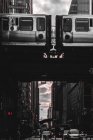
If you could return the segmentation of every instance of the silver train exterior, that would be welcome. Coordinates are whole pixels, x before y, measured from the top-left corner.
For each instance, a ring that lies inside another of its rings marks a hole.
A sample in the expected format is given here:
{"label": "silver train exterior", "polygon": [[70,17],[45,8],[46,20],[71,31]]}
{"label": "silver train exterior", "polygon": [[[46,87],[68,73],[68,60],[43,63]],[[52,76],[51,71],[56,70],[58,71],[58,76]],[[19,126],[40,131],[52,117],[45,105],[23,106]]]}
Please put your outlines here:
{"label": "silver train exterior", "polygon": [[93,46],[93,15],[85,15],[81,14],[83,15],[65,15],[61,16],[57,15],[56,18],[56,45],[59,46],[57,45],[68,46],[77,46],[75,47],[81,46],[79,47],[88,46]]}
{"label": "silver train exterior", "polygon": [[43,46],[51,44],[51,15],[37,14],[5,14],[0,14],[0,41],[1,45],[22,45],[39,46]]}

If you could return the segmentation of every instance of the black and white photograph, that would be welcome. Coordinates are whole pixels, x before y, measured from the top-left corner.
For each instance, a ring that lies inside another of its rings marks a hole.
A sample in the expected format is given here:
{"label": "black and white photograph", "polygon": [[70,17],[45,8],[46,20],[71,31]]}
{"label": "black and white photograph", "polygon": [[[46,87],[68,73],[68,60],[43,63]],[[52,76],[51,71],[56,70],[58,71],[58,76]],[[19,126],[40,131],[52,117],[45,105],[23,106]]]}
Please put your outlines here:
{"label": "black and white photograph", "polygon": [[93,0],[0,0],[0,140],[93,140]]}

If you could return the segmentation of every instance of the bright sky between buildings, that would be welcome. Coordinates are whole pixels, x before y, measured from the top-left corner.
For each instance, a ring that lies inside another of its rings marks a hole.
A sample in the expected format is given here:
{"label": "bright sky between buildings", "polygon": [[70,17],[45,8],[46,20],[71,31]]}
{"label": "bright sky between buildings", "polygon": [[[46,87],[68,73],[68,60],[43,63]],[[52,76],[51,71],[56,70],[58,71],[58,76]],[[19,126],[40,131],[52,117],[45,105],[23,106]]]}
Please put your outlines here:
{"label": "bright sky between buildings", "polygon": [[[49,105],[51,102],[51,89],[52,81],[48,81],[44,84],[39,84],[39,98],[40,112],[40,119],[43,119],[47,118],[47,112]],[[40,82],[39,81],[39,83],[40,83]]]}
{"label": "bright sky between buildings", "polygon": [[55,15],[63,15],[68,14],[69,9],[71,1],[72,0],[33,0],[33,13],[36,14],[40,13],[41,14],[48,14],[52,15],[53,20],[53,24],[54,26],[54,21]]}

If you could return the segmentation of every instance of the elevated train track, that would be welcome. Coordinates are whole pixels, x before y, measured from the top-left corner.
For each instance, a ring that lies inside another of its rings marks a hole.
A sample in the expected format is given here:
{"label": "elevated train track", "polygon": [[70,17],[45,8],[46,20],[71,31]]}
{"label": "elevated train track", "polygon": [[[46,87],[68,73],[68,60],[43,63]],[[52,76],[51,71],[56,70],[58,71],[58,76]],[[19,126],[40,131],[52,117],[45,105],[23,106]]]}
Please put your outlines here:
{"label": "elevated train track", "polygon": [[[1,14],[0,17],[0,24],[2,28],[0,28],[0,63],[1,67],[0,72],[1,77],[5,77],[4,75],[9,76],[7,75],[12,76],[16,79],[25,80],[40,80],[38,79],[54,80],[58,79],[67,80],[71,79],[72,80],[83,80],[87,79],[87,78],[91,80],[93,76],[93,45],[92,47],[93,41],[93,16],[84,15],[84,16],[77,15],[75,16],[64,16],[66,15],[61,16],[57,15],[55,20],[56,22],[56,26],[52,28],[51,21],[51,15],[40,15],[20,14],[22,15],[14,14]],[[55,50],[52,50],[53,46]]]}

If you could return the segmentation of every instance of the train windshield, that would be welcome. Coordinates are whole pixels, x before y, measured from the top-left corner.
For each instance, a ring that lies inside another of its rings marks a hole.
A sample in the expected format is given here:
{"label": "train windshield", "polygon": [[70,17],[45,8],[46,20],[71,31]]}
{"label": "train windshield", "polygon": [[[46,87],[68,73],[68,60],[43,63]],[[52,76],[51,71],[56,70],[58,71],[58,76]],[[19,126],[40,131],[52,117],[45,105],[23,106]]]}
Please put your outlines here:
{"label": "train windshield", "polygon": [[70,18],[64,18],[63,21],[63,28],[64,32],[71,32],[72,28],[72,19]]}
{"label": "train windshield", "polygon": [[45,31],[45,18],[37,18],[37,31]]}
{"label": "train windshield", "polygon": [[75,21],[75,30],[78,32],[84,32],[89,31],[89,19],[87,18],[77,18]]}
{"label": "train windshield", "polygon": [[21,17],[19,20],[19,29],[25,31],[32,31],[33,29],[33,18],[29,17]]}
{"label": "train windshield", "polygon": [[5,31],[9,30],[9,18],[5,17],[7,18],[2,18],[2,20],[3,30]]}

